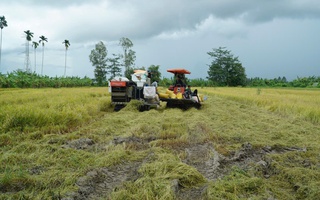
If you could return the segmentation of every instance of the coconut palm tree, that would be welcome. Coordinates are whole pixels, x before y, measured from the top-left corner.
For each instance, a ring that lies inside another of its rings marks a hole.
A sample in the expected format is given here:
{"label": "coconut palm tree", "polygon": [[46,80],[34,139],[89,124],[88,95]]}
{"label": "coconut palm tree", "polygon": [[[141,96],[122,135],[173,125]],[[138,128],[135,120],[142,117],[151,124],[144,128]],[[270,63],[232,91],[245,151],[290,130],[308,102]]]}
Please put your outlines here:
{"label": "coconut palm tree", "polygon": [[38,38],[40,38],[39,43],[43,44],[42,45],[42,63],[41,72],[41,76],[43,73],[43,69],[44,55],[44,42],[48,42],[48,39],[44,36],[43,35]]}
{"label": "coconut palm tree", "polygon": [[4,16],[0,16],[0,24],[1,32],[0,47],[0,73],[1,71],[1,56],[2,42],[2,29],[5,27],[7,27],[7,22]]}
{"label": "coconut palm tree", "polygon": [[64,40],[64,42],[62,42],[65,46],[66,51],[65,52],[65,67],[64,76],[66,76],[66,72],[67,58],[67,51],[70,45],[70,44],[69,40]]}
{"label": "coconut palm tree", "polygon": [[30,63],[29,54],[29,42],[32,40],[33,36],[34,33],[33,33],[29,30],[23,32],[26,34],[26,58],[25,62],[26,66],[26,71],[29,71],[29,61]]}
{"label": "coconut palm tree", "polygon": [[36,72],[36,50],[39,45],[39,43],[34,41],[33,41],[32,45],[34,48],[34,72]]}

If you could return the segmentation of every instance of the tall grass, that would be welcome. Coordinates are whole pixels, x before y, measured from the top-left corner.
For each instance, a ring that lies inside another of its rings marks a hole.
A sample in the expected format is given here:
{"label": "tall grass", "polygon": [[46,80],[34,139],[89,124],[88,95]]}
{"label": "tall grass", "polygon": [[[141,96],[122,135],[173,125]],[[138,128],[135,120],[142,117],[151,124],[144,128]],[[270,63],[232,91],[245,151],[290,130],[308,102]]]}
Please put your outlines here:
{"label": "tall grass", "polygon": [[204,90],[213,95],[218,95],[230,99],[235,100],[246,103],[253,104],[264,107],[269,110],[281,113],[295,114],[313,122],[318,123],[320,122],[320,89],[283,89],[261,88],[215,88],[214,90],[210,89]]}
{"label": "tall grass", "polygon": [[72,89],[45,89],[41,90],[37,89],[27,89],[23,90],[17,89],[0,91],[1,100],[0,101],[0,125],[1,123],[0,131],[12,131],[29,132],[37,130],[50,133],[51,132],[62,133],[85,123],[93,119],[103,113],[102,110],[108,110],[110,102],[109,98],[106,97],[107,93],[106,89],[94,88],[76,88]]}

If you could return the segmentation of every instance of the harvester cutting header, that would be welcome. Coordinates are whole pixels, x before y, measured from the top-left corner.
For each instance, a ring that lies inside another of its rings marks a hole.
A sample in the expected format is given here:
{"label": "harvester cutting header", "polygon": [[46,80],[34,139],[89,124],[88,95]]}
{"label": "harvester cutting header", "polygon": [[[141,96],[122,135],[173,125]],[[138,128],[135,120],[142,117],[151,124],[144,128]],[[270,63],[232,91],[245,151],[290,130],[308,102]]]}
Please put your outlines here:
{"label": "harvester cutting header", "polygon": [[118,77],[110,81],[109,86],[109,92],[111,92],[111,98],[112,104],[115,104],[115,111],[119,110],[125,106],[129,102],[133,99],[138,100],[142,102],[139,108],[140,111],[148,110],[152,107],[159,107],[161,101],[166,102],[166,106],[170,108],[176,108],[187,109],[191,107],[200,108],[201,106],[202,98],[199,97],[197,89],[192,92],[190,88],[186,83],[185,74],[190,74],[190,71],[180,68],[175,69],[168,69],[167,71],[174,74],[174,83],[164,92],[158,92],[158,86],[157,82],[151,83],[151,75],[148,71],[142,70],[135,70],[131,77],[131,81],[126,78],[122,78]]}

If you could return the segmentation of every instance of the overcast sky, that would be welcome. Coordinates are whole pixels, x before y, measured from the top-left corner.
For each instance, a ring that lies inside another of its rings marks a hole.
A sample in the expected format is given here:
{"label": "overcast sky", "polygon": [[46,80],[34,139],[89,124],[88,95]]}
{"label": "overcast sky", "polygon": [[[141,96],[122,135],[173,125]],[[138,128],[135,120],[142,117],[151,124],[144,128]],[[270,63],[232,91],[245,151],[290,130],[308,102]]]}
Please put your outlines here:
{"label": "overcast sky", "polygon": [[[66,39],[70,41],[67,60],[67,76],[86,76],[93,77],[93,68],[89,60],[89,55],[95,44],[102,41],[106,44],[109,56],[123,52],[118,44],[121,37],[128,37],[134,44],[133,49],[136,53],[136,67],[159,65],[163,76],[171,77],[165,70],[171,68],[185,68],[191,71],[190,78],[206,78],[208,69],[211,59],[207,53],[214,48],[225,47],[238,57],[246,71],[247,77],[273,78],[283,76],[290,80],[300,77],[311,76],[320,76],[320,0],[67,0],[21,0],[17,1],[7,0],[0,0],[0,16],[5,16],[9,26],[2,29],[2,41],[1,72],[6,73],[18,69],[25,69],[25,36],[24,31],[29,30],[34,33],[33,40],[39,42],[39,36],[43,35],[49,39],[45,44],[44,59],[44,74],[51,76],[60,76],[64,75],[65,55],[65,48],[62,42]],[[41,73],[42,46],[38,46],[36,57],[36,72]],[[30,47],[30,67],[34,70],[35,64],[33,47]]]}

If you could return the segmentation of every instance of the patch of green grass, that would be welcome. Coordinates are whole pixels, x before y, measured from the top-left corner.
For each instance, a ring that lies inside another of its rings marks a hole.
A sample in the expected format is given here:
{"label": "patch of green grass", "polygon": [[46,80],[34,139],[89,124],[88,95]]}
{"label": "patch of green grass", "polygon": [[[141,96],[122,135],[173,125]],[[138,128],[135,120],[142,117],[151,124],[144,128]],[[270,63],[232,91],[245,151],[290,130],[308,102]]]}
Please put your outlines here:
{"label": "patch of green grass", "polygon": [[11,90],[5,93],[0,101],[0,108],[2,112],[0,114],[0,132],[7,132],[11,130],[22,132],[30,132],[38,130],[42,128],[46,132],[58,131],[59,132],[65,132],[97,117],[103,112],[110,111],[110,107],[106,106],[110,100],[104,100],[105,96],[101,93],[102,91],[96,90],[96,96],[88,96],[85,92],[86,90],[92,92],[90,88],[74,89],[72,93],[68,92],[71,90],[65,89],[45,89],[41,90],[37,89]]}

